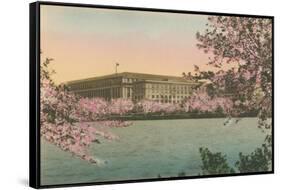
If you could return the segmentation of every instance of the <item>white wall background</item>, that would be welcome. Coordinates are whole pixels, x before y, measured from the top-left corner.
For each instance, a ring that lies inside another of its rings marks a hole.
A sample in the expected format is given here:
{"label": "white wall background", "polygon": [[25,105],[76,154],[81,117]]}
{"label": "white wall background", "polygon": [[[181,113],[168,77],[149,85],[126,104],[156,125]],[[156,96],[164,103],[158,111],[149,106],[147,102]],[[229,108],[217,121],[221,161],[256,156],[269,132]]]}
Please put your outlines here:
{"label": "white wall background", "polygon": [[[29,73],[28,69],[29,41],[28,32],[29,28],[28,15],[28,4],[30,0],[26,1],[22,0],[2,0],[0,6],[0,93],[0,166],[0,189],[7,190],[28,189],[28,101],[28,81]],[[64,0],[70,2],[112,5],[144,7],[157,8],[180,9],[196,11],[204,11],[238,13],[250,14],[269,15],[275,16],[275,118],[275,158],[275,174],[267,175],[217,178],[158,182],[128,184],[108,185],[84,187],[78,187],[72,189],[82,189],[113,190],[122,189],[126,190],[161,189],[226,189],[230,190],[245,189],[277,189],[280,184],[281,175],[280,172],[280,131],[278,126],[281,122],[279,109],[281,92],[280,86],[281,76],[280,56],[276,53],[280,51],[281,20],[280,1],[276,0],[191,0],[83,0]]]}

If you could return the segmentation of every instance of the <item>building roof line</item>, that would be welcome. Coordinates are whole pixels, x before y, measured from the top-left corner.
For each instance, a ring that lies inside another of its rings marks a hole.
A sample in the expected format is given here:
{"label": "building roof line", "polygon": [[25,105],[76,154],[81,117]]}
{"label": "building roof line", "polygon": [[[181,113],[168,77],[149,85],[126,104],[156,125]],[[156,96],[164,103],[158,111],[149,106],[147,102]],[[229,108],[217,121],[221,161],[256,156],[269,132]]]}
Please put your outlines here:
{"label": "building roof line", "polygon": [[150,80],[154,78],[157,79],[157,78],[170,79],[185,81],[190,81],[183,78],[184,77],[176,76],[167,75],[151,74],[146,73],[128,72],[123,72],[121,73],[112,74],[101,76],[93,77],[82,79],[74,80],[66,82],[66,84],[73,84],[81,82],[86,82],[96,80],[108,79],[112,78],[121,77],[141,78],[148,77]]}
{"label": "building roof line", "polygon": [[154,80],[143,80],[141,81],[136,82],[138,83],[142,83],[142,82],[146,83],[144,82],[157,83],[165,83],[180,84],[199,84],[199,82],[192,81],[188,80],[184,81],[168,81]]}

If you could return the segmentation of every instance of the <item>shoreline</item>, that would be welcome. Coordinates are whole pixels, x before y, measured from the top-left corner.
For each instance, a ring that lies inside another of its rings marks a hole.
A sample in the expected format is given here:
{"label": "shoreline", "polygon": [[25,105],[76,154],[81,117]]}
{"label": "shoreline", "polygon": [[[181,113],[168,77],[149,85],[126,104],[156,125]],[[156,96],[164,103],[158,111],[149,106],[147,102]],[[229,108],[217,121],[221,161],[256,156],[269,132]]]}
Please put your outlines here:
{"label": "shoreline", "polygon": [[[158,114],[130,114],[121,116],[119,115],[114,116],[114,115],[106,119],[115,120],[127,121],[142,120],[164,120],[183,119],[202,119],[211,118],[209,119],[216,118],[225,118],[228,116],[227,115],[220,113],[180,113],[176,114],[164,114],[166,115]],[[257,117],[257,114],[255,113],[245,113],[235,118],[252,117]]]}

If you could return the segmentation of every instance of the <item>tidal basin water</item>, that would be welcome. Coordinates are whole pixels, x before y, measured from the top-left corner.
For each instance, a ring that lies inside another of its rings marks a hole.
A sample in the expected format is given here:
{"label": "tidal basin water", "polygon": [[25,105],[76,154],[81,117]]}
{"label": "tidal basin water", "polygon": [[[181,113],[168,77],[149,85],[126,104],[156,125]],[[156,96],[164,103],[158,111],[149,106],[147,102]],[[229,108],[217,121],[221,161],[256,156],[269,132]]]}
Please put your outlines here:
{"label": "tidal basin water", "polygon": [[227,154],[228,161],[233,165],[238,158],[238,152],[249,153],[262,144],[265,136],[257,126],[257,118],[243,118],[240,122],[224,125],[225,119],[195,119],[135,121],[132,126],[125,128],[120,128],[110,129],[113,133],[118,135],[120,139],[116,141],[101,140],[101,144],[93,144],[91,151],[102,163],[98,165],[88,163],[72,156],[70,153],[64,152],[55,146],[43,140],[41,142],[41,185],[81,183],[92,182],[142,179],[164,177],[176,177],[180,173],[184,172],[186,176],[194,176],[200,173],[201,158],[198,149],[201,147],[207,147],[213,152],[219,151]]}

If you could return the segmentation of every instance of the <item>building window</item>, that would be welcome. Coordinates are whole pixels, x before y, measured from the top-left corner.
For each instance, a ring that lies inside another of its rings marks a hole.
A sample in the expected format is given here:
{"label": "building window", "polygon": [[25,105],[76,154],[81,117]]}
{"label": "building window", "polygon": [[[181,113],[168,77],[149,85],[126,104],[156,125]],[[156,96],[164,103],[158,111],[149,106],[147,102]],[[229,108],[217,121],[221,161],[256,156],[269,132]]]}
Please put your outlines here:
{"label": "building window", "polygon": [[152,98],[154,98],[154,95],[152,95]]}

